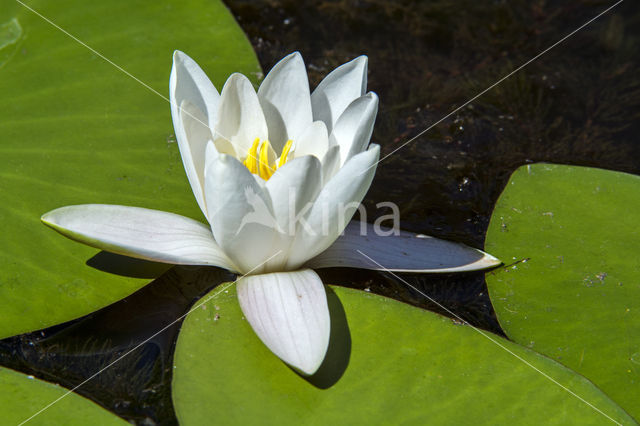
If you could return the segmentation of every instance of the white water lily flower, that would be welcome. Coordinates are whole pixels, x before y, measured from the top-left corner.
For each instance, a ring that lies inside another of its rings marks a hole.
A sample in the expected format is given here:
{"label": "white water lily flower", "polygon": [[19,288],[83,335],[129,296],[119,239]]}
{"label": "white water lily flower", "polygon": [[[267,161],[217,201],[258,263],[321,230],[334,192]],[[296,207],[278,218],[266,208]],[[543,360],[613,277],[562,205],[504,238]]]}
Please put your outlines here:
{"label": "white water lily flower", "polygon": [[465,246],[405,232],[397,236],[376,236],[369,225],[364,236],[358,224],[346,226],[371,183],[379,156],[379,145],[369,145],[378,104],[377,95],[366,92],[367,58],[362,56],[333,70],[311,94],[302,57],[296,52],[282,59],[265,78],[257,93],[245,75],[231,74],[220,94],[197,64],[182,52],[175,52],[170,82],[171,111],[180,152],[195,198],[210,226],[179,215],[136,207],[94,204],[63,207],[45,214],[41,221],[69,238],[107,251],[142,259],[174,264],[218,266],[242,275],[237,281],[237,292],[241,309],[258,336],[281,359],[304,374],[314,374],[323,361],[329,342],[330,320],[324,286],[312,268],[337,266],[422,272],[450,272],[483,269],[500,263],[493,257]]}

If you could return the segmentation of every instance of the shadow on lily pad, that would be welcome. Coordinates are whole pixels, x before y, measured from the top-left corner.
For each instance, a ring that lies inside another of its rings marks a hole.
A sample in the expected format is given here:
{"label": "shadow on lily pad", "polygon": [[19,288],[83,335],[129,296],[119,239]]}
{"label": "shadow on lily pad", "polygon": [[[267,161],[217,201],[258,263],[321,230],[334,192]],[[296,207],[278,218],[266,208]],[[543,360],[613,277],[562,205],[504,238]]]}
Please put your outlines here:
{"label": "shadow on lily pad", "polygon": [[135,278],[157,278],[169,270],[173,265],[162,263],[149,261],[103,251],[101,251],[87,261],[86,265],[95,269],[105,272],[117,275]]}
{"label": "shadow on lily pad", "polygon": [[325,286],[329,312],[331,320],[330,340],[326,356],[317,372],[311,376],[300,376],[316,387],[322,389],[327,389],[334,385],[343,375],[349,363],[351,351],[351,337],[344,308],[340,300],[332,289],[327,286]]}

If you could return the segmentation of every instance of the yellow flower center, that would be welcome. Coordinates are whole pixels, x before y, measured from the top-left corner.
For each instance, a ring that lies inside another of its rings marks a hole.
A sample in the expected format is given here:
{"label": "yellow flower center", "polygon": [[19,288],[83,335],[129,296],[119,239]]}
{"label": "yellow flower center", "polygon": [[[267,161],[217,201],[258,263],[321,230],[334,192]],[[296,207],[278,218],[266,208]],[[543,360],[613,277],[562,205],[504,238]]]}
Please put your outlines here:
{"label": "yellow flower center", "polygon": [[278,168],[282,166],[287,162],[287,158],[293,142],[292,140],[288,140],[283,149],[280,157],[278,161],[273,160],[272,157],[273,150],[268,140],[266,140],[261,143],[260,138],[256,138],[253,143],[247,154],[244,164],[252,174],[256,174],[265,180],[268,180]]}

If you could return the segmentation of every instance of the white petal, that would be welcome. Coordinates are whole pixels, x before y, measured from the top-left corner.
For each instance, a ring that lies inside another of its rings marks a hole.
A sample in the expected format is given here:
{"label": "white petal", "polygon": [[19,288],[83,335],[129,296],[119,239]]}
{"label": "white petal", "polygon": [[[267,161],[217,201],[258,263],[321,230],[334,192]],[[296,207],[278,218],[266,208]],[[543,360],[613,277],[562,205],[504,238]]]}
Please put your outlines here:
{"label": "white petal", "polygon": [[313,112],[313,121],[320,120],[325,122],[330,133],[334,124],[338,118],[352,101],[364,94],[366,90],[367,80],[367,56],[361,56],[353,60],[340,66],[334,70],[323,79],[311,95],[311,101]]}
{"label": "white petal", "polygon": [[173,66],[170,78],[170,96],[172,112],[174,119],[178,116],[177,110],[183,101],[187,100],[204,113],[209,124],[215,122],[214,118],[217,112],[220,98],[219,93],[201,68],[192,59],[182,52],[175,50],[173,58]]}
{"label": "white petal", "polygon": [[207,216],[207,207],[204,198],[204,168],[205,148],[207,143],[212,137],[211,131],[206,124],[206,119],[203,113],[187,100],[182,102],[179,114],[181,118],[182,132],[176,132],[178,140],[188,141],[188,143],[179,143],[183,164],[194,195],[205,217]]}
{"label": "white petal", "polygon": [[330,334],[330,317],[324,287],[318,275],[312,270],[246,276],[237,280],[237,291],[239,303],[246,318],[258,336],[271,351],[288,364],[306,375],[311,375],[317,371],[326,355]]}
{"label": "white petal", "polygon": [[354,100],[346,109],[338,119],[331,134],[331,143],[340,145],[342,154],[341,165],[345,163],[350,158],[366,149],[372,134],[378,107],[378,97],[374,92],[369,93]]}
{"label": "white petal", "polygon": [[332,145],[328,150],[322,160],[322,167],[323,181],[325,185],[330,180],[340,168],[341,151],[339,145]]}
{"label": "white petal", "polygon": [[[204,169],[205,171],[207,167],[220,156],[220,152],[216,149],[213,142],[212,141],[208,141],[205,151]],[[204,171],[203,172],[203,183],[204,181]],[[209,218],[207,215],[207,220],[209,220]]]}
{"label": "white petal", "polygon": [[273,257],[272,262],[282,262],[286,251],[282,244],[278,224],[274,217],[271,200],[267,191],[253,176],[245,166],[236,159],[225,154],[219,154],[215,160],[207,161],[207,167],[205,171],[205,197],[209,206],[216,206],[209,209],[209,219],[215,240],[225,253],[238,267],[242,273],[261,273],[269,267],[263,263]]}
{"label": "white petal", "polygon": [[297,232],[299,221],[308,215],[312,206],[322,187],[321,163],[315,156],[304,156],[288,162],[282,167],[265,183],[272,202],[274,217],[279,225],[279,229],[283,232],[282,239],[287,248],[285,256],[280,259],[281,263],[276,266],[272,261],[269,268],[277,268],[274,270],[283,270],[288,256],[288,249],[291,245]]}
{"label": "white petal", "polygon": [[298,52],[294,52],[277,63],[268,74],[258,90],[258,95],[268,125],[269,139],[276,152],[280,152],[288,139],[297,139],[298,135],[312,122],[312,114],[308,79],[303,59]]}
{"label": "white petal", "polygon": [[256,137],[265,140],[269,137],[265,118],[256,93],[251,83],[244,75],[235,73],[228,78],[222,90],[218,114],[215,123],[215,137],[214,142],[218,145],[218,138],[231,142],[239,159],[244,158]]}
{"label": "white petal", "polygon": [[287,265],[287,269],[296,269],[310,259],[324,251],[338,238],[353,215],[357,207],[368,190],[374,176],[379,153],[379,145],[372,144],[370,149],[355,156],[345,164],[323,188],[313,205],[305,221],[306,226],[299,226],[293,246],[290,250]]}
{"label": "white petal", "polygon": [[294,141],[295,150],[294,153],[295,158],[306,155],[312,155],[321,160],[325,155],[329,147],[329,138],[326,126],[322,121],[315,121],[308,126]]}
{"label": "white petal", "polygon": [[89,204],[63,207],[49,212],[42,216],[42,222],[70,239],[107,251],[132,257],[166,263],[190,265],[210,265],[222,267],[234,271],[238,270],[214,241],[209,227],[195,220],[171,213],[143,208],[112,205]]}
{"label": "white petal", "polygon": [[196,63],[184,53],[176,51],[174,55],[170,81],[170,96],[172,117],[178,143],[186,173],[196,199],[206,217],[206,207],[203,194],[203,168],[204,148],[207,140],[211,138],[211,132],[209,128],[214,121],[220,96],[214,86]]}
{"label": "white petal", "polygon": [[482,251],[464,245],[427,236],[421,236],[408,232],[400,231],[400,235],[391,235],[392,230],[383,228],[378,229],[378,233],[373,225],[362,222],[352,222],[345,228],[344,235],[340,236],[327,250],[308,262],[305,266],[312,268],[337,267],[347,267],[404,272],[446,273],[480,270],[496,266],[501,263],[498,259]]}

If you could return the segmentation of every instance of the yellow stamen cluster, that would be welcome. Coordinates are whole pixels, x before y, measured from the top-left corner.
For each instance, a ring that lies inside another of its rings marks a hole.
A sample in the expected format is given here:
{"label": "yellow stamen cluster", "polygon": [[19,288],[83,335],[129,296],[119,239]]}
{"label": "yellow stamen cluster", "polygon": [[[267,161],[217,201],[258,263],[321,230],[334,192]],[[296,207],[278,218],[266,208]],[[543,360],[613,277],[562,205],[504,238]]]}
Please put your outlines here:
{"label": "yellow stamen cluster", "polygon": [[285,164],[292,145],[292,140],[288,140],[283,149],[280,157],[277,163],[274,161],[270,161],[269,154],[272,149],[269,141],[260,142],[260,138],[256,138],[253,143],[244,161],[244,165],[248,168],[251,173],[256,174],[267,181],[278,168]]}

